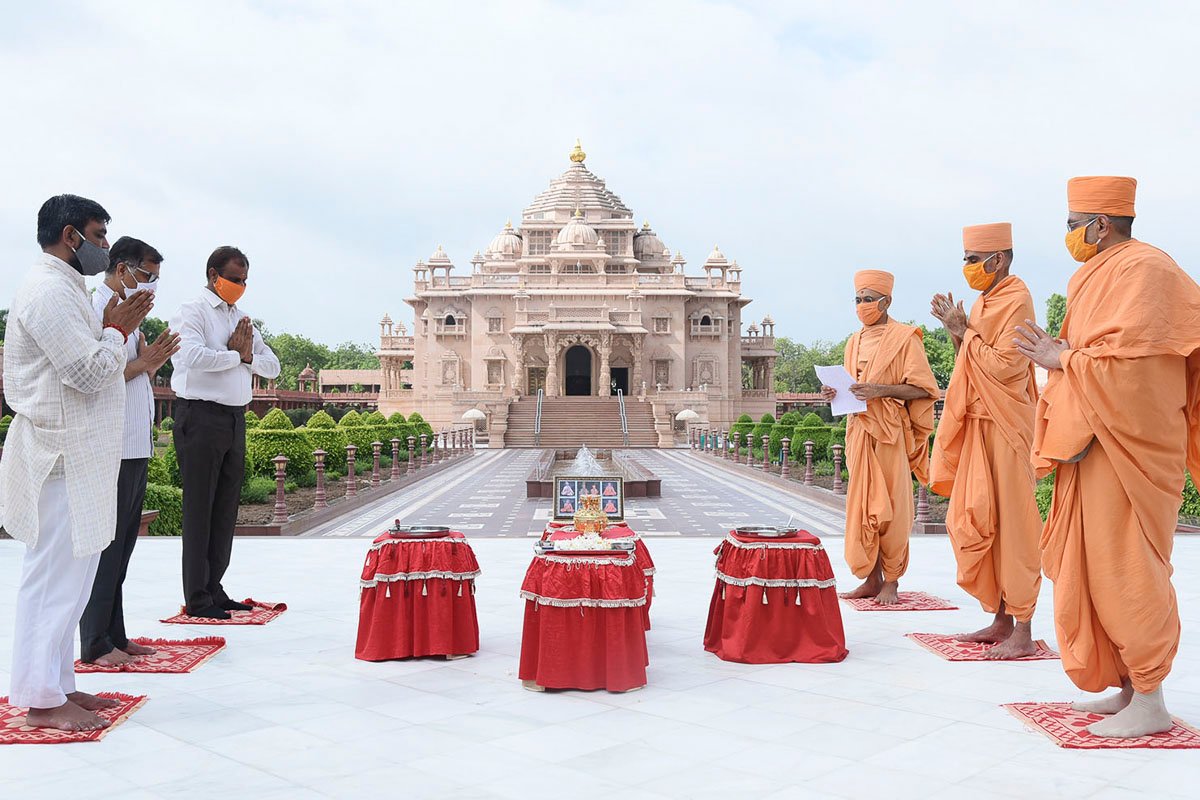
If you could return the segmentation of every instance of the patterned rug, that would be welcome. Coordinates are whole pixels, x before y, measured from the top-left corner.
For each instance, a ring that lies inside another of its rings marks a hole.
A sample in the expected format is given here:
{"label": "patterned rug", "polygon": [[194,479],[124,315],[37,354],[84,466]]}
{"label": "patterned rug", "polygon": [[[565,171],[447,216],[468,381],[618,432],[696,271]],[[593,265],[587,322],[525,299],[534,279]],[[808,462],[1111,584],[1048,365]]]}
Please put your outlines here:
{"label": "patterned rug", "polygon": [[1110,738],[1094,736],[1085,730],[1086,726],[1103,719],[1102,715],[1076,711],[1071,708],[1069,703],[1012,703],[1003,706],[1029,728],[1043,734],[1060,747],[1074,749],[1127,749],[1138,748],[1161,749],[1200,749],[1200,731],[1173,717],[1174,727],[1167,732],[1131,739]]}
{"label": "patterned rug", "polygon": [[248,612],[238,611],[231,612],[231,619],[225,620],[188,616],[182,607],[177,615],[160,620],[162,623],[177,624],[204,625],[263,625],[274,619],[284,612],[288,607],[283,603],[265,603],[248,598],[240,602],[254,606],[253,610]]}
{"label": "patterned rug", "polygon": [[221,637],[205,637],[188,640],[177,640],[138,638],[130,640],[135,643],[155,648],[156,654],[147,656],[136,656],[133,661],[119,666],[107,667],[75,660],[75,673],[189,673],[210,660],[225,647],[226,641]]}
{"label": "patterned rug", "polygon": [[132,696],[118,693],[104,692],[96,696],[120,701],[120,706],[96,712],[111,723],[108,728],[86,732],[69,732],[43,728],[36,728],[25,725],[26,710],[8,705],[8,697],[0,697],[0,745],[21,744],[52,744],[99,741],[127,719],[146,702],[147,696]]}
{"label": "patterned rug", "polygon": [[[911,633],[904,635],[931,652],[948,661],[987,661],[986,654],[994,644],[957,641],[952,635],[928,633]],[[1035,641],[1036,652],[1032,655],[1014,659],[1004,659],[1011,661],[1024,661],[1055,660],[1059,659],[1059,654],[1048,647],[1044,640]]]}
{"label": "patterned rug", "polygon": [[848,599],[843,598],[843,601],[858,611],[927,611],[956,610],[958,607],[938,597],[922,592],[899,592],[898,597],[899,601],[896,605],[884,606],[879,604],[872,598]]}

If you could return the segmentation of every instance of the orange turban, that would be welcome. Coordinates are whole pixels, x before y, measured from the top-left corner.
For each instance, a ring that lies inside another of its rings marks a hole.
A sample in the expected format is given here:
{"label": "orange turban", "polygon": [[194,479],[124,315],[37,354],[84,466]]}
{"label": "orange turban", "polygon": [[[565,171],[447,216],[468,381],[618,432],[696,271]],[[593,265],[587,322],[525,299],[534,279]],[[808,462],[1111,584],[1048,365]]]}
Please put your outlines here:
{"label": "orange turban", "polygon": [[857,272],[854,277],[855,289],[859,291],[869,289],[884,295],[891,295],[894,284],[894,276],[889,272],[878,270],[862,270]]}
{"label": "orange turban", "polygon": [[963,249],[966,251],[985,252],[989,253],[1012,249],[1012,223],[1004,222],[969,226],[965,226],[962,231]]}
{"label": "orange turban", "polygon": [[1137,181],[1130,177],[1101,176],[1074,177],[1068,181],[1067,191],[1069,211],[1073,212],[1128,217],[1135,217],[1134,205]]}

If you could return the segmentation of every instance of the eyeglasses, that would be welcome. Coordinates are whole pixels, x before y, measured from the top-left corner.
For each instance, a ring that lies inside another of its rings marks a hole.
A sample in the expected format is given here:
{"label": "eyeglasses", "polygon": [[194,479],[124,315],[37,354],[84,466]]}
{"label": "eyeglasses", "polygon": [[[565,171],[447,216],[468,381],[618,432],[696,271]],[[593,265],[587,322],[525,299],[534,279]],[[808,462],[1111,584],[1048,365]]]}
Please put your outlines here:
{"label": "eyeglasses", "polygon": [[874,303],[883,299],[887,296],[871,297],[860,297],[856,295],[855,298],[855,303],[856,305],[864,303]]}
{"label": "eyeglasses", "polygon": [[1081,226],[1085,228],[1098,221],[1099,217],[1097,216],[1085,222],[1084,221],[1080,221],[1073,223],[1068,221],[1067,225],[1068,231],[1073,231],[1077,229]]}
{"label": "eyeglasses", "polygon": [[140,273],[145,278],[140,282],[147,283],[154,283],[158,281],[160,275],[150,272],[139,265],[135,266],[126,263],[127,269]]}

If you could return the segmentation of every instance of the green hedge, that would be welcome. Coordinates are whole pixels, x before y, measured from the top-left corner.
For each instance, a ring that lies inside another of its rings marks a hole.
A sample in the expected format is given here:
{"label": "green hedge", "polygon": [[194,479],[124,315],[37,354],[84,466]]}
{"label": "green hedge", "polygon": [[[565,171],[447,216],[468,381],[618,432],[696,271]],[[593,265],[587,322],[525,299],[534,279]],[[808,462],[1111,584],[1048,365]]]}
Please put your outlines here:
{"label": "green hedge", "polygon": [[778,423],[784,425],[794,426],[803,424],[803,418],[799,411],[793,411],[789,411],[780,416]]}
{"label": "green hedge", "polygon": [[433,430],[432,426],[417,412],[413,412],[407,420],[414,433],[418,438],[418,449],[419,447],[419,436],[423,433],[432,439]]}
{"label": "green hedge", "polygon": [[1200,496],[1190,474],[1185,474],[1185,485],[1183,491],[1183,499],[1179,514],[1182,516],[1193,517],[1200,517]]}
{"label": "green hedge", "polygon": [[796,427],[792,424],[786,424],[781,422],[773,426],[769,434],[770,438],[769,446],[772,461],[779,461],[782,447],[782,439],[787,438],[792,439]]}
{"label": "green hedge", "polygon": [[246,472],[248,476],[260,476],[273,478],[275,470],[273,459],[281,454],[288,458],[287,473],[289,478],[296,479],[307,473],[313,466],[312,448],[304,432],[293,428],[290,420],[281,409],[273,409],[261,421],[257,427],[246,432]]}
{"label": "green hedge", "polygon": [[254,476],[245,481],[241,489],[240,502],[244,504],[265,504],[269,498],[273,497],[276,490],[276,481],[272,478],[268,478],[264,476]]}
{"label": "green hedge", "polygon": [[811,412],[804,417],[802,421],[796,424],[811,427],[826,426],[828,423],[821,417],[815,413]]}
{"label": "green hedge", "polygon": [[158,429],[165,432],[170,431],[173,429],[174,422],[172,417],[164,417],[159,424]]}
{"label": "green hedge", "polygon": [[247,410],[244,415],[245,419],[245,426],[247,430],[258,427],[260,419],[256,413],[251,410]]}
{"label": "green hedge", "polygon": [[794,429],[791,445],[791,458],[798,463],[804,463],[805,457],[805,444],[808,440],[813,442],[814,463],[830,460],[831,456],[829,448],[834,441],[835,429],[824,425],[816,426],[801,425]]}
{"label": "green hedge", "polygon": [[173,486],[168,486],[155,483],[148,483],[145,498],[143,505],[143,510],[159,510],[159,515],[149,528],[149,534],[157,536],[179,536],[182,532],[182,490]]}

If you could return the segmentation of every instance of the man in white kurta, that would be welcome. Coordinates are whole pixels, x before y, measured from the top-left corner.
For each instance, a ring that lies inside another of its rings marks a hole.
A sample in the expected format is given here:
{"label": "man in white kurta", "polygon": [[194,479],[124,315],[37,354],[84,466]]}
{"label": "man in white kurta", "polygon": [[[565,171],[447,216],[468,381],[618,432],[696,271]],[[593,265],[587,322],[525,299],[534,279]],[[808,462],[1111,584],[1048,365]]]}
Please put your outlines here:
{"label": "man in white kurta", "polygon": [[0,461],[0,519],[10,535],[27,546],[17,598],[10,697],[11,705],[29,708],[28,725],[73,730],[92,730],[108,724],[94,712],[113,703],[76,690],[73,665],[75,629],[89,597],[99,555],[113,537],[116,519],[116,483],[121,450],[126,334],[134,332],[153,304],[149,297],[109,305],[101,321],[93,311],[84,278],[107,263],[106,212],[95,202],[69,194],[49,199],[38,214],[38,239],[43,251],[10,305],[4,353],[5,396],[15,413]]}

